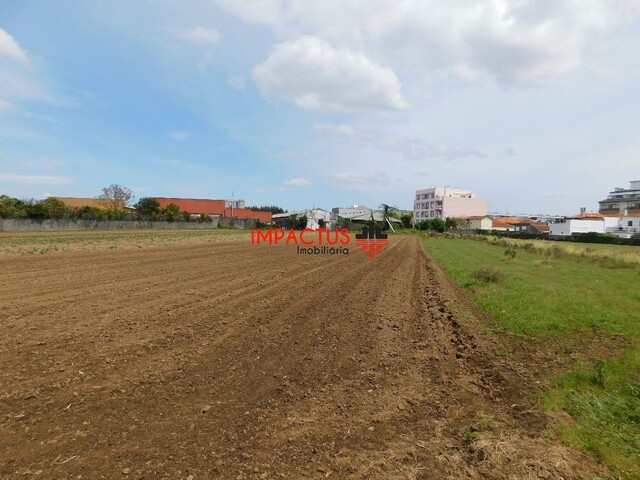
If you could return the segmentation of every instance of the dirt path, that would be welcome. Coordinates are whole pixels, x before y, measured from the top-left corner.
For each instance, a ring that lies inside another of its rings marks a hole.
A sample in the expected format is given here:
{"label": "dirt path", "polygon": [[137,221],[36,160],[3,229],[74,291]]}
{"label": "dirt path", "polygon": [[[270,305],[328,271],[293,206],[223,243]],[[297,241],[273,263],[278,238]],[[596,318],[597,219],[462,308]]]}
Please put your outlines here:
{"label": "dirt path", "polygon": [[5,478],[226,478],[436,478],[592,478],[601,470],[592,460],[566,448],[546,443],[539,437],[547,422],[535,410],[531,390],[536,378],[516,373],[496,352],[497,346],[480,334],[482,325],[423,253],[416,237],[393,237],[384,253],[373,261],[354,249],[347,256],[300,256],[291,248],[247,245],[247,241],[232,237],[214,244],[168,246],[131,251],[96,252],[0,259],[0,477]]}

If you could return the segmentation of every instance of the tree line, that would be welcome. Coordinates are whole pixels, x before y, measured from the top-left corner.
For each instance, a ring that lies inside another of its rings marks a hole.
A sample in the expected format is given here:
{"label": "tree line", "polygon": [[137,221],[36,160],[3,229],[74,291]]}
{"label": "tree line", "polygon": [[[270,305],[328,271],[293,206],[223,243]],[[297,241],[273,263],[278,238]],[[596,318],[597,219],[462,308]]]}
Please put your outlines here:
{"label": "tree line", "polygon": [[195,218],[188,212],[181,210],[178,205],[170,204],[162,209],[156,199],[146,197],[139,200],[132,208],[128,208],[135,198],[132,191],[127,188],[114,184],[101,190],[101,194],[96,197],[97,202],[100,206],[92,206],[72,207],[68,206],[61,200],[54,198],[49,198],[42,200],[22,200],[5,195],[0,195],[0,218],[9,219],[57,219],[80,220],[133,220],[181,222],[197,221],[202,222],[211,220],[210,215],[201,215]]}

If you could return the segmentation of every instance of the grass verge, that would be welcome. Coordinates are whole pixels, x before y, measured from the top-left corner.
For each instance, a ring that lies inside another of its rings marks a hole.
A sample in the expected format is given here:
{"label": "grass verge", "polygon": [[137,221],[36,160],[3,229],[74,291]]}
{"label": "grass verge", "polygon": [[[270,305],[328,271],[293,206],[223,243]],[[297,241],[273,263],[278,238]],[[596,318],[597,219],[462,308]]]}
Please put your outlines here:
{"label": "grass verge", "polygon": [[596,262],[585,262],[575,256],[550,254],[541,249],[519,249],[515,255],[502,245],[463,239],[451,239],[440,236],[425,238],[424,244],[427,251],[460,286],[466,290],[471,298],[496,320],[496,329],[542,338],[579,337],[586,349],[597,346],[603,337],[615,334],[627,337],[635,346],[624,352],[609,352],[606,357],[575,365],[573,369],[555,380],[554,388],[545,393],[541,401],[543,408],[556,411],[565,410],[573,421],[560,427],[560,433],[567,442],[594,455],[611,468],[621,478],[640,478],[640,345],[640,275],[631,268],[614,269]]}

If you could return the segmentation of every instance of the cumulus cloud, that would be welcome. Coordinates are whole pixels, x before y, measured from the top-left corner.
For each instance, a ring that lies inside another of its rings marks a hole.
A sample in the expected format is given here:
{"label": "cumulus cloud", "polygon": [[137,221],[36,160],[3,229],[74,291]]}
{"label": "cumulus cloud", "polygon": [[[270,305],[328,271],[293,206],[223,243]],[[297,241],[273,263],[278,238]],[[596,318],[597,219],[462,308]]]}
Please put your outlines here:
{"label": "cumulus cloud", "polygon": [[23,184],[35,184],[58,185],[64,185],[73,183],[77,180],[71,177],[60,176],[40,175],[4,174],[0,173],[0,182]]}
{"label": "cumulus cloud", "polygon": [[370,130],[359,130],[349,125],[343,124],[317,124],[312,128],[315,134],[334,138],[341,142],[351,145],[372,148],[372,149],[396,153],[409,160],[441,159],[448,160],[471,157],[485,158],[485,154],[479,150],[454,148],[446,145],[433,143],[400,134]]}
{"label": "cumulus cloud", "polygon": [[311,181],[307,179],[301,178],[291,178],[293,179],[286,180],[283,182],[285,185],[303,187],[311,185]]}
{"label": "cumulus cloud", "polygon": [[205,45],[212,45],[218,43],[221,37],[220,33],[217,30],[198,26],[197,27],[187,28],[182,28],[174,27],[167,29],[174,37],[195,43]]}
{"label": "cumulus cloud", "polygon": [[289,100],[304,109],[330,109],[346,111],[358,109],[401,109],[407,106],[400,92],[400,83],[393,71],[375,63],[363,55],[345,48],[335,48],[316,37],[304,36],[292,41],[279,44],[267,60],[253,69],[253,78],[265,98]]}
{"label": "cumulus cloud", "polygon": [[288,36],[303,34],[316,36],[331,44],[347,47],[384,61],[394,67],[421,72],[446,72],[472,82],[484,73],[504,83],[514,85],[545,83],[582,65],[584,51],[591,42],[640,12],[640,2],[633,0],[459,0],[444,2],[440,0],[373,0],[364,7],[362,0],[302,0],[294,2],[287,0],[217,0],[220,5],[246,21],[272,25],[281,35]]}
{"label": "cumulus cloud", "polygon": [[7,32],[4,29],[0,28],[0,56],[5,56],[26,65],[30,65],[30,61],[27,55],[16,40]]}
{"label": "cumulus cloud", "polygon": [[335,182],[344,185],[365,186],[386,185],[389,183],[389,176],[385,173],[382,172],[372,173],[354,172],[348,171],[350,172],[342,172],[333,175],[332,178]]}

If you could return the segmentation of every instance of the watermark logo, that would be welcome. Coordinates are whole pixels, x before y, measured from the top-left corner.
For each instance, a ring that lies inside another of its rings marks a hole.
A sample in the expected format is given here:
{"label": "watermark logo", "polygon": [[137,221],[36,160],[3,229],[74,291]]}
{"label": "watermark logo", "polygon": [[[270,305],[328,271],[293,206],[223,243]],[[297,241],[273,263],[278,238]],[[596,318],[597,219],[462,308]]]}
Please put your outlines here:
{"label": "watermark logo", "polygon": [[[351,236],[347,228],[333,230],[327,229],[315,229],[306,228],[299,231],[291,229],[287,230],[280,228],[271,228],[266,230],[258,229],[251,229],[251,243],[255,245],[265,244],[272,245],[296,245],[296,253],[306,255],[349,255],[349,245],[351,241]],[[363,228],[362,233],[355,235],[357,245],[372,261],[388,243],[387,235],[382,233],[381,228],[371,221]]]}
{"label": "watermark logo", "polygon": [[362,233],[355,235],[356,241],[356,246],[360,247],[364,253],[368,254],[369,258],[373,260],[377,254],[381,253],[383,247],[387,246],[388,244],[387,234],[383,234],[380,227],[375,224],[372,220],[368,225],[363,228]]}

